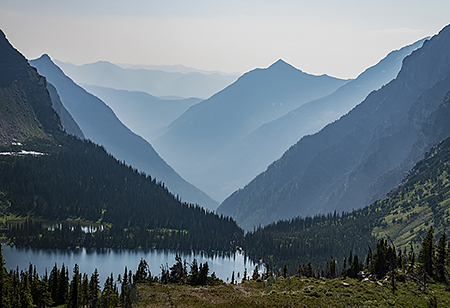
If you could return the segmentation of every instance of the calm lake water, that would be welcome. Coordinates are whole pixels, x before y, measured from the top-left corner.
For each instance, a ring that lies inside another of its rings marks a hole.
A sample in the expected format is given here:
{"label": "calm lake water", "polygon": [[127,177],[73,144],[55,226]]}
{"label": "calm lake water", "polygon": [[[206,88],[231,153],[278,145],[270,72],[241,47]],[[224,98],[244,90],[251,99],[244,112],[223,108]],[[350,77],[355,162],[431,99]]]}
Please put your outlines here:
{"label": "calm lake water", "polygon": [[[168,265],[170,268],[175,262],[176,251],[155,250],[123,250],[101,249],[87,249],[83,248],[74,250],[59,250],[55,249],[51,250],[23,248],[17,248],[3,245],[3,254],[6,264],[8,270],[19,268],[19,270],[27,270],[30,262],[35,265],[40,276],[44,275],[46,268],[49,274],[56,261],[59,270],[63,264],[69,268],[70,275],[76,262],[78,264],[81,273],[87,273],[89,277],[93,273],[95,268],[98,270],[102,287],[107,276],[113,273],[115,280],[119,274],[123,275],[126,266],[128,270],[136,271],[141,258],[145,259],[149,265],[152,276],[159,276],[161,272],[160,268],[161,264]],[[215,272],[216,276],[224,281],[231,280],[233,270],[237,279],[238,272],[241,278],[246,267],[248,275],[250,276],[256,264],[238,252],[229,256],[208,256],[205,254],[192,252],[188,253],[178,252],[183,260],[186,259],[188,264],[192,262],[194,258],[200,263],[208,262],[210,273]]]}

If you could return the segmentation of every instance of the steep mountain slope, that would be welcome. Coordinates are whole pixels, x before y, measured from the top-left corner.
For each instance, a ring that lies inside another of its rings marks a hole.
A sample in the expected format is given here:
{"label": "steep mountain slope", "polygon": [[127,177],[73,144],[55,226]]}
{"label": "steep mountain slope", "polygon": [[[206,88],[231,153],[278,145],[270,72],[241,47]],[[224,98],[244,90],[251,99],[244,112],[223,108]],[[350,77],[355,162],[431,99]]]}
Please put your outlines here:
{"label": "steep mountain slope", "polygon": [[99,86],[132,91],[143,91],[155,96],[170,96],[207,98],[224,88],[236,80],[238,76],[234,75],[226,76],[217,73],[211,74],[203,74],[198,72],[182,73],[170,73],[159,70],[139,69],[125,69],[109,62],[101,61],[80,66],[58,61],[54,62],[72,79],[78,84],[83,85],[95,85]]}
{"label": "steep mountain slope", "polygon": [[[299,264],[306,263],[310,261],[314,264],[324,264],[330,261],[330,256],[334,257],[340,268],[344,258],[348,256],[350,250],[361,257],[366,255],[368,245],[374,250],[377,239],[386,239],[386,235],[392,239],[398,250],[410,249],[411,244],[417,253],[430,227],[433,226],[435,238],[438,238],[447,227],[450,215],[450,138],[448,138],[427,152],[426,157],[417,163],[408,173],[400,185],[390,192],[389,196],[368,206],[361,209],[340,215],[336,213],[304,218],[295,218],[288,221],[280,221],[246,234],[242,246],[248,254],[261,258],[273,268],[282,268],[285,263],[291,269],[296,269]],[[450,95],[447,96],[444,102],[439,108],[439,112],[444,112],[447,118],[450,113]],[[446,124],[446,130],[450,134],[450,124]]]}
{"label": "steep mountain slope", "polygon": [[53,108],[57,113],[61,121],[62,126],[67,133],[76,136],[81,139],[84,139],[84,135],[78,125],[67,110],[62,103],[55,87],[49,83],[47,83],[47,88],[51,98]]}
{"label": "steep mountain slope", "polygon": [[165,183],[171,192],[180,195],[181,200],[199,204],[210,209],[215,209],[217,203],[205,194],[183,179],[168,165],[162,160],[149,143],[139,136],[133,133],[119,121],[111,109],[105,105],[102,101],[78,86],[55,65],[48,56],[44,55],[40,59],[30,61],[31,65],[37,67],[39,73],[45,76],[56,88],[63,104],[81,128],[86,138],[104,146],[113,156]]}
{"label": "steep mountain slope", "polygon": [[62,127],[58,117],[50,103],[48,92],[43,87],[46,83],[46,79],[37,74],[36,70],[28,65],[27,60],[10,45],[6,38],[5,34],[0,29],[0,135],[0,144],[5,145],[30,142],[34,139],[46,139],[49,143],[52,139],[51,134],[61,132]]}
{"label": "steep mountain slope", "polygon": [[145,139],[150,142],[165,131],[166,126],[176,119],[190,107],[202,100],[196,98],[182,99],[162,99],[151,95],[145,92],[120,90],[102,87],[85,85],[84,88],[89,92],[97,96],[109,106],[123,123],[134,132],[141,136]]}
{"label": "steep mountain slope", "polygon": [[413,44],[390,53],[377,64],[363,72],[354,80],[350,81],[328,96],[309,102],[273,121],[262,125],[230,148],[199,167],[198,172],[203,171],[212,174],[220,174],[222,185],[233,191],[244,186],[260,173],[264,171],[270,163],[281,157],[283,153],[304,136],[318,131],[326,125],[336,120],[357,105],[371,92],[378,89],[396,77],[400,70],[403,59],[416,49],[422,46],[424,39]]}
{"label": "steep mountain slope", "polygon": [[373,92],[360,104],[339,120],[327,126],[315,135],[304,137],[284,154],[282,158],[275,162],[263,173],[258,176],[243,189],[236,192],[221,204],[218,211],[236,218],[241,225],[249,228],[260,223],[264,224],[281,218],[330,212],[334,210],[346,211],[366,205],[381,197],[396,184],[386,185],[377,184],[378,190],[374,190],[372,186],[403,163],[408,156],[418,138],[421,125],[432,112],[437,109],[450,87],[448,76],[450,72],[450,27],[447,26],[420,48],[404,59],[402,68],[396,79],[377,91]]}
{"label": "steep mountain slope", "polygon": [[167,133],[154,140],[153,144],[162,157],[167,161],[181,174],[191,182],[205,190],[212,196],[220,199],[226,196],[231,190],[221,191],[221,175],[204,172],[200,171],[208,162],[264,123],[271,121],[299,106],[311,100],[330,94],[348,81],[325,76],[314,76],[305,73],[280,60],[265,69],[256,69],[243,75],[234,83],[222,91],[190,108],[181,116],[169,125]]}
{"label": "steep mountain slope", "polygon": [[[3,233],[17,244],[39,246],[49,248],[75,246],[81,242],[88,247],[132,247],[211,250],[236,248],[232,242],[243,237],[243,231],[230,219],[221,217],[200,207],[183,203],[171,193],[162,183],[117,160],[102,147],[91,142],[68,135],[62,129],[58,115],[53,109],[50,95],[46,88],[47,82],[9,43],[0,30],[0,87],[1,91],[0,102],[0,117],[12,116],[6,128],[2,125],[0,129],[2,133],[0,163],[0,214]],[[81,232],[80,221],[86,223],[99,222],[106,226],[94,233]],[[56,226],[53,231],[32,219],[61,220],[63,226]],[[15,222],[6,229],[4,218],[10,216],[31,218],[24,223]],[[69,218],[78,220],[78,226],[71,229],[64,221]],[[45,151],[44,155],[35,151]]]}

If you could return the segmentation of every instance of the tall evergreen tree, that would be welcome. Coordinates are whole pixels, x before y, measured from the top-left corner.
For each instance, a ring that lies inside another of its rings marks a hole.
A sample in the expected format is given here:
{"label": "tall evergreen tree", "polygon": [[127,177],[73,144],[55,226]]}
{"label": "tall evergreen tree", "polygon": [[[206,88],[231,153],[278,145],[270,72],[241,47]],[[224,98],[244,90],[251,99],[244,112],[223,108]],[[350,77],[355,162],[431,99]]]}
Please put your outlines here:
{"label": "tall evergreen tree", "polygon": [[21,281],[20,286],[21,284],[20,293],[20,307],[23,308],[34,308],[35,306],[33,303],[33,298],[32,298],[28,275],[27,273],[22,272],[21,275]]}
{"label": "tall evergreen tree", "polygon": [[434,276],[433,266],[434,250],[435,252],[434,245],[433,226],[431,226],[422,244],[422,248],[419,254],[418,261],[420,262],[423,269],[428,275],[432,277]]}
{"label": "tall evergreen tree", "polygon": [[97,308],[99,304],[100,287],[99,283],[99,276],[97,268],[95,268],[94,272],[91,276],[91,278],[89,283],[90,305],[88,305],[92,308]]}
{"label": "tall evergreen tree", "polygon": [[70,284],[70,288],[68,306],[70,308],[78,308],[80,305],[80,288],[81,280],[80,275],[79,268],[77,264],[75,264],[73,271],[73,275],[72,280]]}
{"label": "tall evergreen tree", "polygon": [[447,239],[446,230],[444,230],[440,238],[439,239],[436,251],[436,279],[441,282],[445,282],[446,280],[446,270],[445,265],[446,267],[447,253],[446,247],[447,243]]}

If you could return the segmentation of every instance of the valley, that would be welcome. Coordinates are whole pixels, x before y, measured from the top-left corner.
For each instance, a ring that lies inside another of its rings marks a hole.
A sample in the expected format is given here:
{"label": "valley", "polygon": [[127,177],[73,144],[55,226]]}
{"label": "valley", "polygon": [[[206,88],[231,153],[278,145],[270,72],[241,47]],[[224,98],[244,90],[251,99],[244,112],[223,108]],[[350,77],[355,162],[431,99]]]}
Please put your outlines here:
{"label": "valley", "polygon": [[[91,307],[224,306],[356,306],[404,306],[414,300],[418,307],[448,305],[450,246],[447,235],[450,209],[450,25],[437,34],[394,51],[353,79],[307,74],[281,59],[268,67],[254,69],[240,76],[201,72],[152,74],[148,68],[124,68],[106,61],[83,66],[54,61],[46,53],[36,60],[28,60],[0,33],[0,241],[7,246],[0,256],[0,307]],[[101,273],[106,280],[103,289],[99,286],[97,266],[81,273],[77,263],[61,257],[62,269],[51,265],[29,268],[10,257],[6,266],[4,252],[17,251],[39,254],[55,250],[62,256],[78,251],[107,251],[117,263],[121,252],[126,260],[125,272]],[[201,99],[184,94],[120,86],[153,79],[183,90],[216,78],[214,93]],[[176,261],[172,266],[158,257],[147,265],[143,252],[169,254]],[[68,72],[75,75],[88,68],[89,84],[78,85]]]}

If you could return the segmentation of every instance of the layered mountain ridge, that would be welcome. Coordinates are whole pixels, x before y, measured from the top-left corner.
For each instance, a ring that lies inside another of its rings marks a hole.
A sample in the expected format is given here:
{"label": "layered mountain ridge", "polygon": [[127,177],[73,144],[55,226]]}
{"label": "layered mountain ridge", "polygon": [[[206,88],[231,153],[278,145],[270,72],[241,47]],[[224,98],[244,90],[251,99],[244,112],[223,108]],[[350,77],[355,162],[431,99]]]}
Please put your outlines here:
{"label": "layered mountain ridge", "polygon": [[215,165],[219,165],[223,162],[213,160],[222,153],[264,123],[275,119],[293,109],[311,100],[331,93],[349,81],[338,79],[324,75],[320,76],[309,75],[295,68],[282,60],[279,60],[266,69],[256,69],[241,76],[237,81],[208,99],[194,105],[167,127],[167,132],[156,139],[152,143],[160,154],[176,170],[191,182],[205,191],[216,199],[222,199],[230,193],[230,188],[224,188],[222,174],[208,172],[207,168],[211,166],[210,160]]}
{"label": "layered mountain ridge", "polygon": [[304,136],[318,131],[326,125],[336,120],[358,104],[372,91],[378,89],[396,77],[401,68],[402,60],[414,50],[422,46],[424,39],[412,44],[391,52],[377,64],[367,69],[356,78],[343,85],[329,95],[306,103],[271,122],[262,125],[235,144],[213,160],[208,162],[208,171],[213,174],[220,174],[224,185],[237,189],[243,187],[264,170],[274,161],[281,157],[283,153]]}
{"label": "layered mountain ridge", "polygon": [[[184,203],[170,192],[165,185],[154,178],[118,160],[106,152],[104,148],[88,140],[83,140],[65,133],[62,128],[60,120],[53,108],[46,78],[41,76],[37,72],[9,43],[0,31],[0,65],[6,63],[9,69],[0,70],[0,119],[10,116],[10,127],[5,128],[3,119],[0,123],[0,210],[3,242],[21,247],[70,249],[70,247],[125,248],[196,250],[226,250],[235,249],[234,242],[243,236],[243,232],[233,220],[219,216],[197,205]],[[95,232],[82,232],[81,224],[90,226]],[[68,220],[77,220],[76,227],[69,226]],[[53,228],[44,225],[42,221],[53,224]],[[42,61],[51,61],[45,56]],[[9,224],[11,218],[17,218]]]}
{"label": "layered mountain ridge", "polygon": [[123,68],[115,64],[105,61],[100,61],[79,66],[55,60],[56,64],[72,79],[78,84],[82,86],[87,85],[92,85],[130,91],[143,91],[158,97],[169,96],[176,96],[184,98],[194,97],[203,98],[207,98],[224,88],[237,79],[238,75],[229,75],[225,76],[217,73],[185,72],[187,73],[173,72],[168,72],[157,69],[133,68]]}
{"label": "layered mountain ridge", "polygon": [[125,125],[133,131],[151,143],[156,138],[165,132],[167,126],[177,118],[190,107],[201,101],[201,99],[194,98],[182,99],[164,99],[153,96],[145,92],[121,90],[96,86],[84,85],[83,88],[98,97],[108,105]]}
{"label": "layered mountain ridge", "polygon": [[204,193],[182,178],[158,155],[150,144],[141,137],[133,133],[122,123],[118,119],[111,109],[103,102],[77,85],[69,78],[53,63],[48,55],[44,55],[39,59],[30,61],[30,64],[36,67],[39,73],[46,77],[56,88],[63,104],[78,124],[86,138],[104,146],[113,156],[165,183],[171,192],[179,195],[182,200],[200,205],[210,209],[216,209],[217,203]]}
{"label": "layered mountain ridge", "polygon": [[[327,126],[316,134],[302,138],[264,172],[259,175],[243,189],[237,191],[220,205],[218,212],[235,218],[241,226],[248,228],[285,218],[337,211],[347,211],[365,206],[380,198],[392,188],[392,184],[401,180],[397,177],[381,183],[383,178],[391,174],[402,164],[405,173],[418,159],[407,162],[408,157],[415,147],[422,126],[431,113],[437,109],[450,88],[446,79],[450,72],[450,29],[447,25],[440,33],[424,43],[422,47],[403,60],[403,64],[397,78],[377,91],[372,92],[364,101],[339,120]],[[420,111],[421,117],[414,117],[414,110]],[[434,99],[424,99],[426,95]],[[374,192],[374,184],[379,188]]]}

